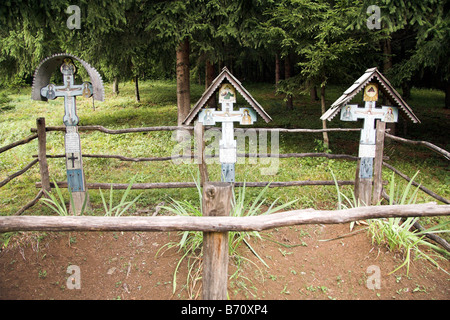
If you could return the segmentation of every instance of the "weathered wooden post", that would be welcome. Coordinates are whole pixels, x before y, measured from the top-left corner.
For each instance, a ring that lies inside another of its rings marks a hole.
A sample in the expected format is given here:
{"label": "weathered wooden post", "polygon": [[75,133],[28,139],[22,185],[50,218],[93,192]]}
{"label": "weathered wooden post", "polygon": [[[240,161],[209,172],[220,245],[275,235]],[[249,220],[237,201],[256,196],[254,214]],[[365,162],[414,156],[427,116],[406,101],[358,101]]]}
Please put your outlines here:
{"label": "weathered wooden post", "polygon": [[383,186],[382,171],[383,160],[384,144],[385,132],[386,126],[386,122],[382,121],[377,121],[376,128],[376,146],[374,162],[373,186],[372,205],[376,205],[381,199]]}
{"label": "weathered wooden post", "polygon": [[[341,110],[340,120],[345,121],[356,121],[363,118],[364,124],[361,133],[358,155],[359,159],[355,182],[355,195],[362,205],[370,205],[379,201],[382,190],[382,179],[381,172],[383,157],[384,139],[385,123],[397,122],[399,113],[398,108],[415,123],[420,122],[409,107],[391,85],[387,79],[375,68],[367,69],[364,74],[333,103],[330,109],[321,116],[321,120],[331,120]],[[349,105],[350,100],[361,90],[364,90],[363,100],[366,102],[362,109],[357,105]],[[398,107],[388,106],[376,106],[380,91],[391,104]],[[372,178],[375,177],[375,184],[372,193]],[[377,123],[377,130],[375,130],[375,123]]]}
{"label": "weathered wooden post", "polygon": [[50,183],[49,172],[46,154],[46,135],[45,118],[41,117],[36,119],[37,132],[38,136],[38,156],[40,172],[41,177],[42,189],[44,192],[44,196],[46,195],[45,192],[50,192],[51,190]]}
{"label": "weathered wooden post", "polygon": [[[228,232],[203,232],[203,298],[205,300],[225,300],[227,296],[228,264],[229,245],[228,240]],[[232,187],[231,183],[219,182],[206,182],[203,188],[203,197],[202,208],[204,216],[229,216],[231,211]]]}
{"label": "weathered wooden post", "polygon": [[194,128],[194,134],[196,141],[197,150],[197,154],[196,159],[199,166],[200,178],[201,185],[204,186],[205,182],[209,180],[209,177],[205,160],[205,150],[204,131],[204,127],[201,122],[196,122]]}
{"label": "weathered wooden post", "polygon": [[[74,214],[80,214],[82,210],[83,206],[89,207],[89,196],[87,191],[82,158],[80,137],[78,131],[78,127],[79,119],[76,111],[76,97],[81,96],[88,98],[92,96],[98,100],[103,100],[103,87],[100,75],[88,64],[76,57],[68,54],[58,54],[44,60],[37,69],[33,81],[32,99],[37,100],[52,100],[60,97],[64,97],[64,111],[63,122],[66,127],[65,142],[66,164],[67,177],[68,185],[73,201],[70,201],[70,211]],[[80,85],[74,85],[76,69],[72,59],[77,59],[86,69],[93,82],[84,82]],[[59,67],[63,77],[63,85],[56,85],[49,82],[51,74]]]}

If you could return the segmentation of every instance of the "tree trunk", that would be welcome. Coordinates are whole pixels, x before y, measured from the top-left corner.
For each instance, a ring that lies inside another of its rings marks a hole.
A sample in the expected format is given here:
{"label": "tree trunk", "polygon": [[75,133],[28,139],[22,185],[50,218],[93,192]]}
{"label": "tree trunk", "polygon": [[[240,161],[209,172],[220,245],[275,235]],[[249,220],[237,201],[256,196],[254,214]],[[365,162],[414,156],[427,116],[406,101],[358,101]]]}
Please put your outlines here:
{"label": "tree trunk", "polygon": [[134,79],[135,85],[135,97],[137,102],[140,102],[139,85],[138,80],[138,76],[136,75]]}
{"label": "tree trunk", "polygon": [[[321,88],[321,112],[323,115],[326,111],[325,94],[325,85],[322,85]],[[327,132],[323,132],[323,136],[324,146],[325,149],[329,149],[329,141],[328,134]],[[323,129],[325,129],[327,128],[326,121],[327,120],[322,120],[322,125]]]}
{"label": "tree trunk", "polygon": [[116,93],[114,94],[119,95],[119,85],[118,87],[119,81],[117,75],[115,78],[114,76],[113,86],[112,91],[113,89],[113,93]]}
{"label": "tree trunk", "polygon": [[447,81],[446,85],[445,83],[445,108],[448,109],[450,108],[450,81]]}
{"label": "tree trunk", "polygon": [[[285,59],[285,80],[289,79],[291,76],[291,62],[290,55],[288,54]],[[287,93],[286,102],[286,107],[288,110],[292,110],[293,108],[293,99],[292,95],[288,94]]]}
{"label": "tree trunk", "polygon": [[410,99],[411,95],[411,85],[409,81],[404,81],[402,84],[402,98],[406,101]]}
{"label": "tree trunk", "polygon": [[183,121],[189,113],[190,109],[190,88],[189,65],[189,41],[187,38],[180,42],[178,47],[176,51],[176,63],[177,85],[177,97],[178,119],[178,125],[181,125]]}
{"label": "tree trunk", "polygon": [[383,50],[384,58],[383,73],[385,73],[390,69],[392,68],[392,59],[391,44],[391,40],[389,39],[387,39],[383,41]]}
{"label": "tree trunk", "polygon": [[279,55],[280,54],[276,53],[275,58],[275,87],[276,91],[278,89],[278,85],[280,80],[280,62]]}
{"label": "tree trunk", "polygon": [[[209,59],[206,59],[205,74],[205,90],[209,87],[214,79],[215,74],[215,70],[214,65]],[[210,99],[208,101],[208,106],[214,108],[216,107],[216,102],[215,95],[212,95]]]}
{"label": "tree trunk", "polygon": [[319,99],[317,92],[317,88],[313,83],[312,81],[308,81],[308,84],[307,84],[310,88],[310,101],[313,102],[318,101]]}

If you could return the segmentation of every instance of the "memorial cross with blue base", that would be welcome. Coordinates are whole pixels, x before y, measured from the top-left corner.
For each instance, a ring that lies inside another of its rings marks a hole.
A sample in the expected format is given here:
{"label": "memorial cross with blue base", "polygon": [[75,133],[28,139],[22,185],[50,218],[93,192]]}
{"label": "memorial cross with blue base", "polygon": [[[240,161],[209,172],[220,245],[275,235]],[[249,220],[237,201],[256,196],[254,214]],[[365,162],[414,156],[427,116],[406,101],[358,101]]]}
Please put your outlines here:
{"label": "memorial cross with blue base", "polygon": [[221,181],[226,182],[235,182],[235,165],[237,158],[237,146],[236,141],[234,138],[234,122],[238,122],[243,125],[248,125],[253,124],[256,120],[256,112],[251,108],[241,108],[237,111],[233,111],[233,106],[236,101],[236,94],[234,88],[229,84],[225,84],[221,86],[219,93],[219,102],[222,107],[220,111],[213,108],[202,109],[198,118],[203,125],[215,125],[216,122],[222,122],[222,138],[219,142],[219,160],[221,164]]}
{"label": "memorial cross with blue base", "polygon": [[359,157],[361,158],[360,167],[360,178],[372,178],[373,174],[373,159],[375,158],[376,144],[376,132],[375,128],[376,120],[387,122],[397,122],[398,118],[398,109],[395,107],[387,106],[383,106],[380,108],[376,108],[376,102],[378,99],[378,87],[374,84],[368,84],[364,92],[364,98],[365,104],[364,108],[359,108],[358,105],[347,105],[342,108],[341,113],[341,121],[356,121],[359,119],[364,119],[364,124],[361,132],[361,136],[359,148]]}
{"label": "memorial cross with blue base", "polygon": [[71,209],[73,213],[78,214],[81,212],[82,206],[88,204],[88,199],[82,163],[81,146],[77,125],[80,122],[76,112],[76,96],[82,96],[89,99],[93,94],[92,84],[88,81],[80,85],[74,85],[74,77],[76,68],[71,59],[67,58],[61,66],[60,70],[63,75],[63,86],[58,86],[54,84],[49,84],[41,89],[41,95],[50,100],[56,99],[58,97],[64,97],[64,109],[65,113],[63,118],[63,122],[66,126],[65,143],[66,165],[68,186],[74,201],[74,208]]}

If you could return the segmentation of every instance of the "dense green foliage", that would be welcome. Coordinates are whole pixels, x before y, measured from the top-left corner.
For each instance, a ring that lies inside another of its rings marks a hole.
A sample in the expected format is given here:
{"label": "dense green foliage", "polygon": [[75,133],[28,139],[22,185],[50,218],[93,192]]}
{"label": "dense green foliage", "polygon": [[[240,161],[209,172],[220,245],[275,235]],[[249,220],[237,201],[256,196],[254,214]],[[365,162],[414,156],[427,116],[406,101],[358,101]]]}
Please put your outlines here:
{"label": "dense green foliage", "polygon": [[[108,81],[119,77],[123,82],[137,76],[143,79],[156,79],[173,78],[175,74],[175,51],[178,44],[187,38],[190,43],[191,74],[203,82],[206,60],[215,63],[216,71],[226,64],[239,79],[275,81],[275,57],[290,58],[294,69],[289,79],[279,90],[288,94],[296,94],[305,88],[353,78],[369,67],[377,66],[390,76],[395,86],[401,86],[407,94],[411,86],[428,84],[448,91],[449,76],[449,8],[445,1],[435,0],[420,1],[388,0],[371,1],[365,0],[278,0],[210,0],[164,1],[128,0],[113,1],[61,0],[36,1],[26,0],[15,1],[5,0],[0,5],[0,83],[6,84],[29,83],[35,67],[45,57],[61,51],[70,52],[88,61],[98,69]],[[368,5],[377,4],[381,10],[381,29],[369,30],[366,25]],[[70,15],[66,11],[67,7],[74,4],[81,8],[81,29],[70,30],[65,24]]]}

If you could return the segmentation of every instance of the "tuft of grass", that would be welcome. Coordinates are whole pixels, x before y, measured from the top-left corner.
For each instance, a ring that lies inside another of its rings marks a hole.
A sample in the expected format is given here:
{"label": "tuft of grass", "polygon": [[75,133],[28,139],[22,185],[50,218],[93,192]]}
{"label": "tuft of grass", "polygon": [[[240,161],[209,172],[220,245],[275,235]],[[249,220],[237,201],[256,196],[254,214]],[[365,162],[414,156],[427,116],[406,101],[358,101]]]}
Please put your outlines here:
{"label": "tuft of grass", "polygon": [[109,196],[109,206],[106,202],[101,189],[99,189],[100,194],[104,208],[105,212],[105,216],[115,216],[117,217],[122,215],[140,198],[141,194],[140,194],[131,201],[126,201],[126,200],[134,182],[137,176],[134,176],[131,180],[118,205],[113,206],[113,188],[111,184]]}
{"label": "tuft of grass", "polygon": [[[416,258],[424,258],[449,275],[450,273],[440,267],[435,258],[443,256],[434,255],[423,250],[422,247],[428,248],[440,253],[449,256],[448,252],[425,240],[426,233],[448,233],[450,230],[445,229],[450,222],[448,221],[442,223],[422,231],[412,230],[415,222],[420,219],[417,217],[410,217],[405,219],[401,218],[374,219],[369,222],[369,231],[372,237],[372,242],[379,245],[383,244],[387,246],[390,251],[397,251],[402,253],[404,258],[403,263],[388,274],[393,273],[406,266],[406,271],[408,276],[412,255],[414,252]],[[415,190],[411,190],[413,180],[418,176],[418,170],[404,190],[395,185],[395,174],[393,173],[391,177],[389,192],[389,205],[398,204],[404,205],[416,203],[419,186]]]}
{"label": "tuft of grass", "polygon": [[[55,187],[55,191],[56,195],[52,192],[45,191],[45,194],[49,197],[47,198],[44,197],[39,200],[42,202],[56,213],[61,216],[66,216],[70,215],[65,203],[65,200],[60,189],[55,181],[53,180]],[[68,188],[69,194],[69,200],[71,204],[72,208],[74,208],[74,202],[72,194],[70,188]],[[80,215],[83,215],[86,209],[87,197],[85,197],[85,201],[83,202]]]}
{"label": "tuft of grass", "polygon": [[[393,273],[406,266],[407,276],[409,273],[409,268],[413,254],[415,254],[415,258],[424,258],[446,273],[449,274],[446,270],[442,269],[437,262],[435,258],[443,258],[443,256],[449,256],[448,252],[425,240],[426,233],[449,233],[450,230],[445,229],[450,222],[449,220],[422,231],[412,230],[414,223],[420,218],[416,217],[410,217],[405,219],[401,218],[394,218],[372,219],[367,221],[369,226],[368,229],[372,239],[372,243],[376,243],[379,245],[386,245],[390,251],[402,252],[404,258],[402,263],[388,274]],[[389,205],[400,204],[400,205],[415,204],[417,200],[420,186],[412,190],[412,183],[419,173],[418,170],[404,189],[401,184],[395,185],[395,173],[392,173],[389,188]],[[333,172],[331,171],[335,183],[338,200],[338,209],[345,209],[349,207],[357,207],[361,205],[357,200],[353,192],[351,199],[340,191],[336,178]],[[432,249],[442,255],[437,255],[426,252],[422,247]],[[352,230],[354,221],[352,222],[351,227]]]}
{"label": "tuft of grass", "polygon": [[[190,296],[192,297],[193,287],[195,287],[196,281],[200,279],[199,275],[202,267],[202,261],[200,258],[202,255],[203,236],[202,232],[194,231],[184,231],[180,233],[181,237],[178,242],[170,242],[163,246],[158,252],[164,247],[168,249],[173,248],[178,248],[178,251],[183,251],[183,256],[179,259],[174,271],[173,282],[173,292],[175,292],[177,285],[177,274],[180,266],[184,259],[188,258],[188,274],[185,287],[191,292]],[[277,206],[276,205],[277,200],[273,201],[265,212],[262,212],[264,204],[267,204],[267,199],[263,197],[270,186],[270,184],[263,188],[255,198],[249,198],[246,194],[245,182],[242,188],[233,189],[232,208],[231,217],[245,217],[271,214],[277,212],[294,204],[298,200],[293,200]],[[239,253],[238,248],[244,243],[259,260],[264,266],[269,267],[266,263],[250,244],[248,240],[252,238],[262,239],[258,231],[244,231],[240,232],[228,232],[229,250],[229,255],[235,258],[239,263],[237,270],[230,278],[234,277],[239,271],[240,262],[244,259]],[[171,206],[164,206],[162,208],[178,216],[203,216],[202,207],[202,198],[203,192],[200,184],[198,175],[195,181],[198,198],[198,202],[195,204],[187,200],[181,201],[171,198]]]}

